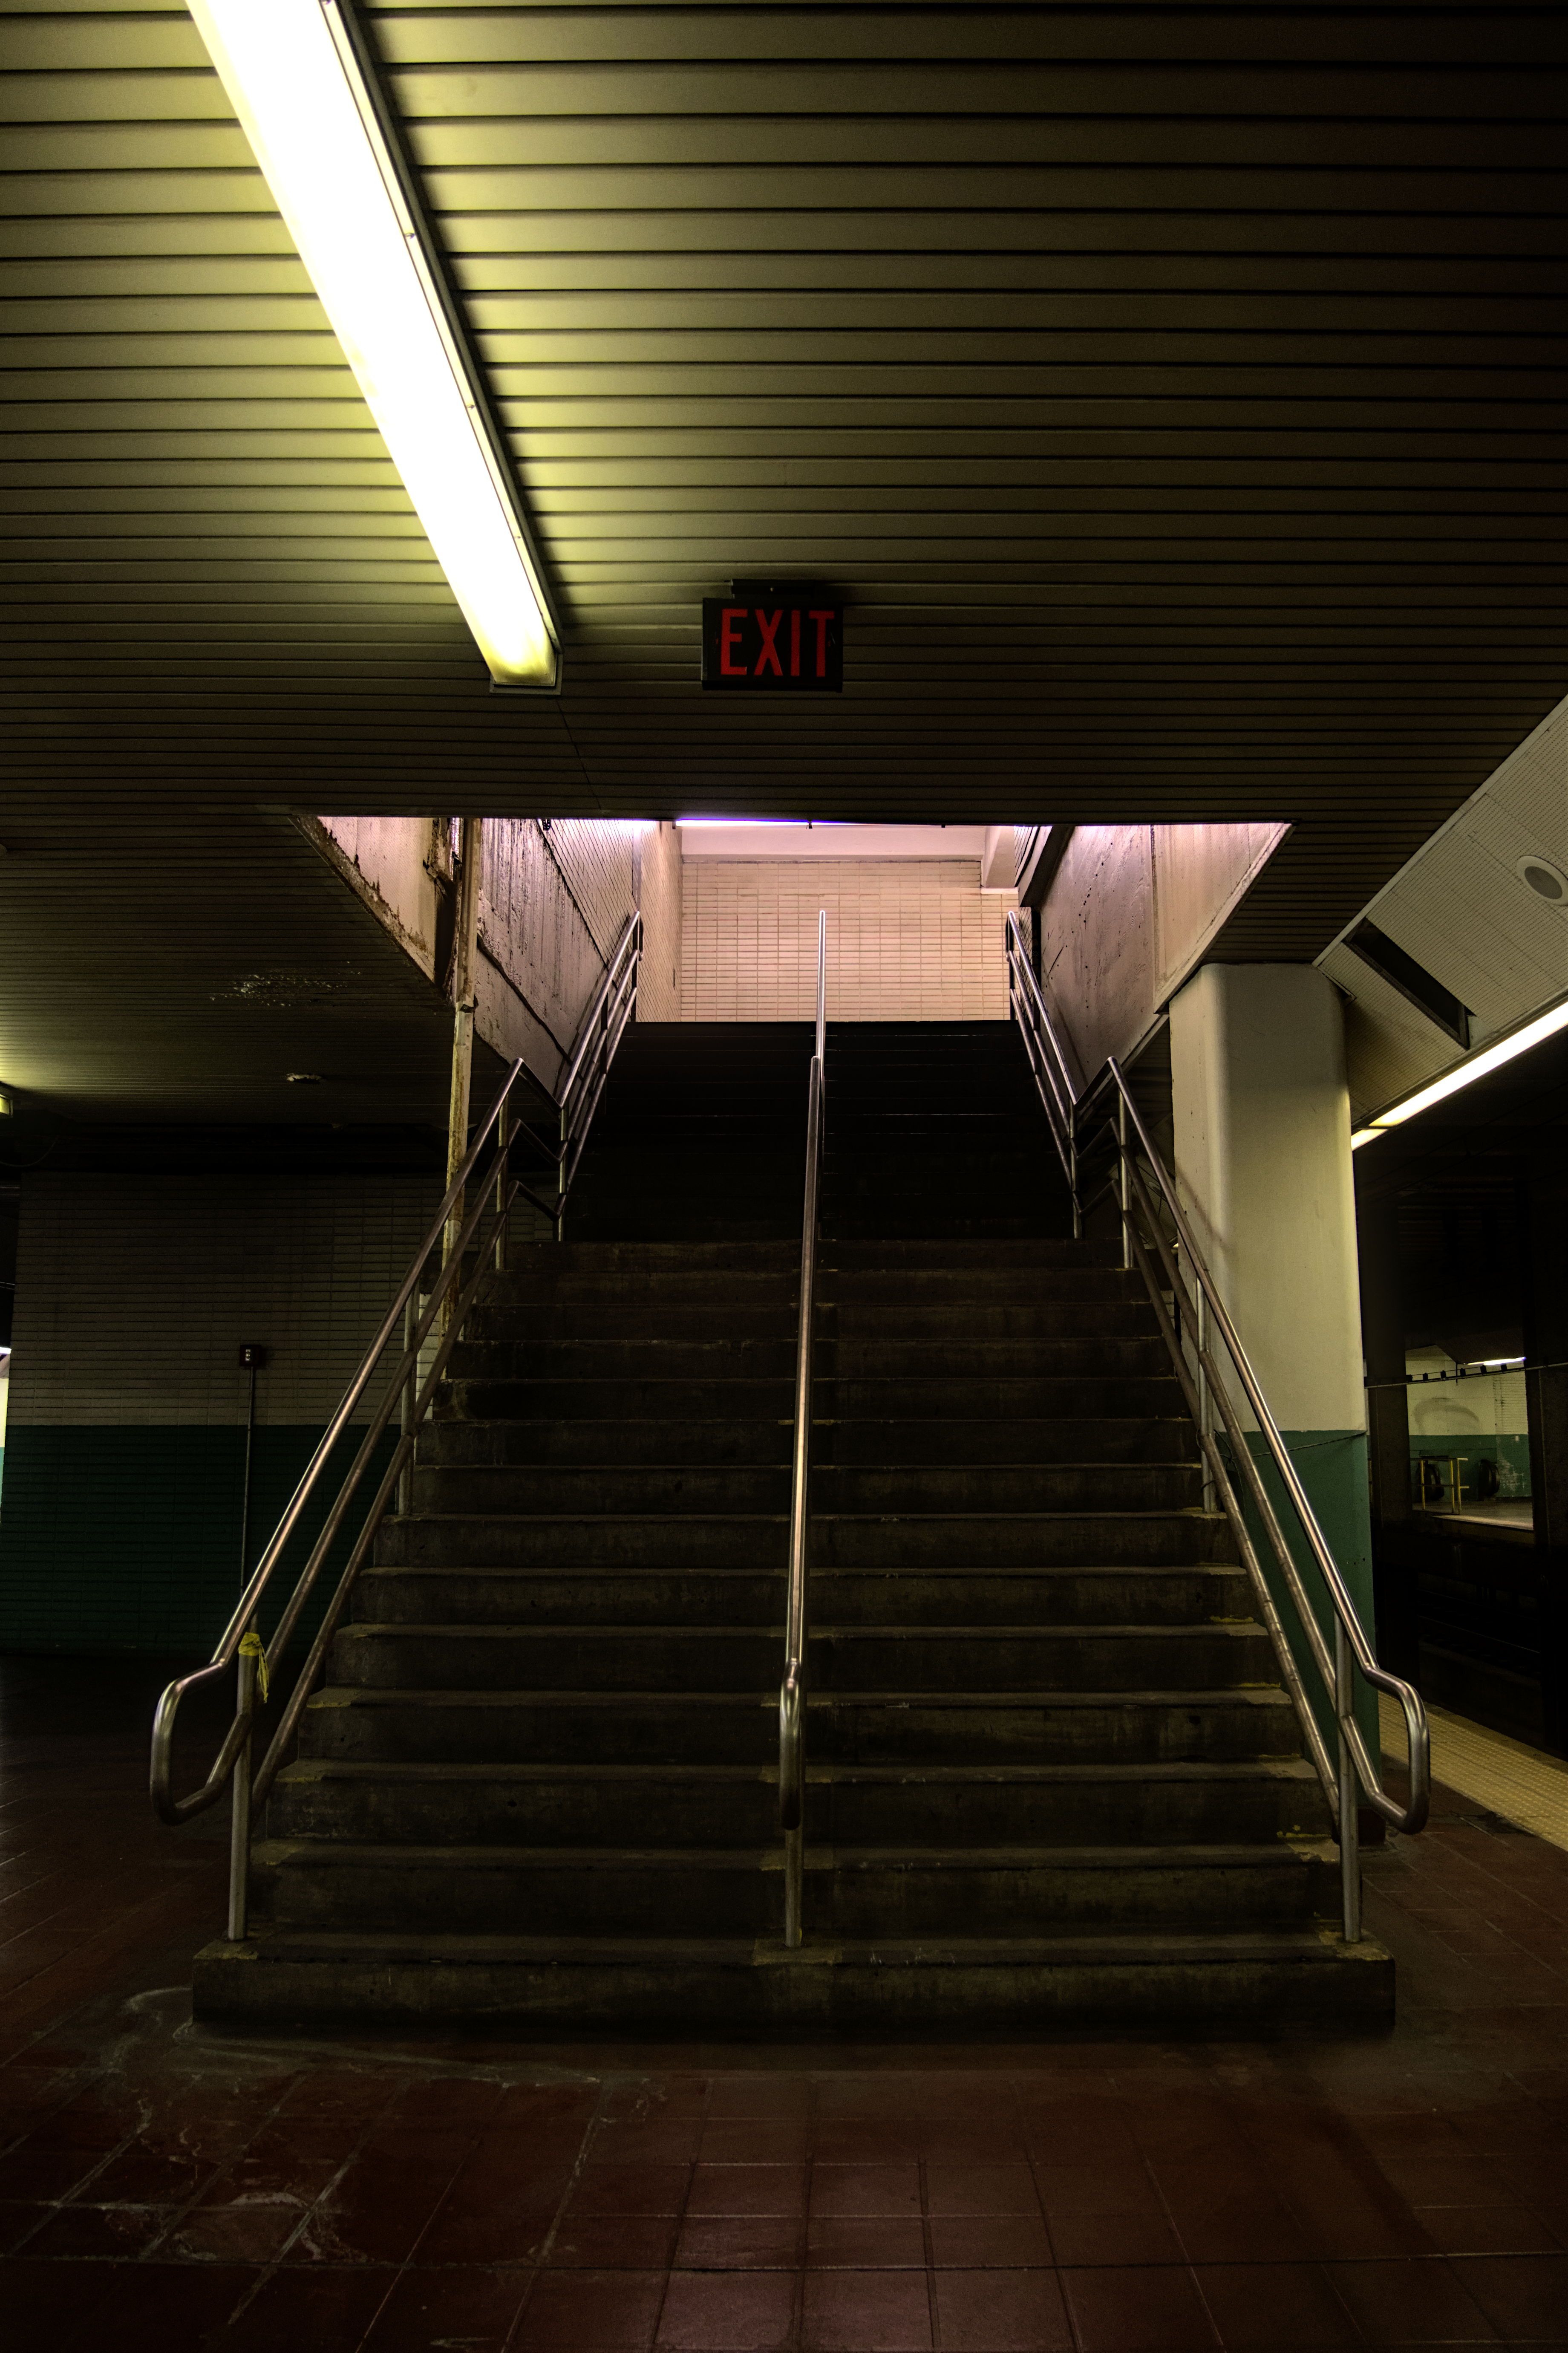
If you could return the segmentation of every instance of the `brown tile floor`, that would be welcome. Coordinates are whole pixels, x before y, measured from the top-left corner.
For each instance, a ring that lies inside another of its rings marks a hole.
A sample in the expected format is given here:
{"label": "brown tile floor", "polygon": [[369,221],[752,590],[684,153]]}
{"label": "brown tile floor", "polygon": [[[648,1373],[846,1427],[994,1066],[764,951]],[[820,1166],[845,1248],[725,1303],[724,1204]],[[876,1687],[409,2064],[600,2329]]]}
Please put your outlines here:
{"label": "brown tile floor", "polygon": [[211,1840],[159,1832],[142,1797],[151,1679],[141,1666],[66,1670],[17,1660],[0,1672],[0,2335],[7,2353],[80,2348],[469,2353],[893,2353],[1466,2345],[1568,2345],[1568,1855],[1439,1793],[1431,1832],[1368,1855],[1368,1922],[1399,1957],[1402,2017],[1392,2038],[1348,2042],[1113,2042],[847,2050],[280,2044],[216,2042],[188,2029],[188,1957],[222,1917],[223,1849]]}

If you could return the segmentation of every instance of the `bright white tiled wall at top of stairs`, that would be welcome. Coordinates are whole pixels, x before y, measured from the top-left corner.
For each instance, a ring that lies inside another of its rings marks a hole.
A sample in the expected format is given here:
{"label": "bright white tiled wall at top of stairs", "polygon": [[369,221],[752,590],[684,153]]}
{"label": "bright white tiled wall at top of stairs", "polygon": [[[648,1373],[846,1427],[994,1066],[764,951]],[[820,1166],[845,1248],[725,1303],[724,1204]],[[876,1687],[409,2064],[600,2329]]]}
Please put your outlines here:
{"label": "bright white tiled wall at top of stairs", "polygon": [[816,860],[688,859],[683,869],[681,1018],[695,1021],[769,1021],[814,1018],[818,909],[827,911],[827,1017],[837,1020],[951,1020],[1007,1018],[1005,919],[1016,902],[1013,892],[982,892],[977,860]]}

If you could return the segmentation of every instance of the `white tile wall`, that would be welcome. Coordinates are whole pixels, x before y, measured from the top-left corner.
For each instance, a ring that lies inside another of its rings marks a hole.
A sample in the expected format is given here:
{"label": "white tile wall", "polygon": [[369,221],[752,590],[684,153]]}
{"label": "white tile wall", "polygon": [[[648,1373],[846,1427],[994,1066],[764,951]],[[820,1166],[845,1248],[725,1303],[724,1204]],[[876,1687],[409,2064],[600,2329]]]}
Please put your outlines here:
{"label": "white tile wall", "polygon": [[795,1020],[815,1017],[817,910],[827,910],[827,1011],[830,1019],[919,1021],[1007,1018],[1005,916],[1016,902],[1013,892],[981,892],[979,860],[687,860],[682,877],[681,1018],[700,1021]]}

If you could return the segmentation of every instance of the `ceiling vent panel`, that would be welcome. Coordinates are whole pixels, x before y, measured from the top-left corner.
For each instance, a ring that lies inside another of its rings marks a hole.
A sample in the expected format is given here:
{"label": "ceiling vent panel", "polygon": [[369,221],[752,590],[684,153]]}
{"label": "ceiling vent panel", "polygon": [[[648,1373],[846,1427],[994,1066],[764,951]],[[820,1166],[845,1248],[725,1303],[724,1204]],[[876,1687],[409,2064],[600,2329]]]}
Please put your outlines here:
{"label": "ceiling vent panel", "polygon": [[1373,907],[1376,924],[1472,1010],[1478,1037],[1510,1022],[1568,985],[1568,923],[1531,892],[1515,871],[1515,860],[1532,846],[1521,828],[1484,796],[1480,805],[1472,804],[1468,828],[1446,833]]}
{"label": "ceiling vent panel", "polygon": [[1408,997],[1342,942],[1322,959],[1321,966],[1346,997],[1345,1030],[1347,1071],[1353,1122],[1359,1124],[1370,1113],[1426,1081],[1458,1058],[1457,1043],[1416,1008]]}

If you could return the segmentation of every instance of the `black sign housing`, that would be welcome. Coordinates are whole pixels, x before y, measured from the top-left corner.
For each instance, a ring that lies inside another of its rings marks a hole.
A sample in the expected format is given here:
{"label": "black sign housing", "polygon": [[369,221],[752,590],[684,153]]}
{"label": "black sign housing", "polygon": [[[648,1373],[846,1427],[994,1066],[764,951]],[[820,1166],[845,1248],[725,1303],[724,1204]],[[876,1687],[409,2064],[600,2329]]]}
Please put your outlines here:
{"label": "black sign housing", "polygon": [[752,593],[752,584],[738,584],[732,596],[702,601],[703,689],[743,692],[840,692],[843,681],[843,607],[813,591]]}

